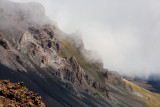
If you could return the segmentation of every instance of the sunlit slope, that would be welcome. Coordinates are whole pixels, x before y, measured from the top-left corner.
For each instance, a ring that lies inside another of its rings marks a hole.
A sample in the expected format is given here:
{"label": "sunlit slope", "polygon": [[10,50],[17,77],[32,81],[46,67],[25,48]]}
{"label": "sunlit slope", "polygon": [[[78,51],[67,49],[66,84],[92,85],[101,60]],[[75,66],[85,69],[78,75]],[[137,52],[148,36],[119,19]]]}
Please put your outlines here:
{"label": "sunlit slope", "polygon": [[79,54],[77,48],[76,49],[74,42],[72,41],[74,41],[72,37],[63,37],[62,41],[61,42],[61,46],[62,44],[61,49],[61,53],[62,51],[61,56],[64,57],[69,57],[73,56],[75,57],[77,61],[87,74],[91,76],[89,77],[92,77],[93,80],[104,82],[105,79],[104,74],[100,69],[96,68],[83,56]]}
{"label": "sunlit slope", "polygon": [[[128,81],[125,79],[122,80],[127,84],[127,85],[132,87],[133,88],[133,92],[130,92],[126,87],[124,84],[117,84],[119,85],[111,84],[106,82],[106,78],[104,74],[103,69],[101,69],[94,67],[92,63],[87,60],[83,55],[79,54],[74,42],[73,38],[68,36],[66,37],[62,37],[61,44],[61,53],[60,53],[62,57],[69,57],[73,56],[75,57],[77,61],[87,74],[91,77],[93,81],[99,81],[107,85],[114,87],[114,89],[110,87],[109,88],[110,91],[114,91],[115,94],[124,96],[125,97],[129,99],[131,99],[131,101],[135,101],[139,103],[141,103],[150,107],[160,107],[160,95],[158,94],[153,93],[145,89],[138,86],[133,83]],[[120,104],[121,99],[117,98],[117,100]],[[128,103],[122,101],[123,104],[121,106]],[[113,82],[115,81],[117,80],[113,80]],[[105,93],[101,93],[102,95]],[[131,103],[130,107],[132,105]],[[98,91],[97,92],[100,94]]]}
{"label": "sunlit slope", "polygon": [[134,92],[136,92],[142,95],[141,100],[143,102],[150,107],[160,107],[160,94],[157,94],[149,91],[143,88],[138,86],[131,82],[125,79],[123,79],[124,82],[132,87]]}

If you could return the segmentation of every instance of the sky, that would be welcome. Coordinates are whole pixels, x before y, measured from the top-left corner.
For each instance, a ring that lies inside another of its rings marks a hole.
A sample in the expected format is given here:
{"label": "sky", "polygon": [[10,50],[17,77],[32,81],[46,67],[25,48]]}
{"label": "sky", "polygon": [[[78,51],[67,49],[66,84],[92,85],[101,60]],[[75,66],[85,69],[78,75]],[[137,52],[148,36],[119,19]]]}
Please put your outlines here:
{"label": "sky", "polygon": [[47,16],[56,22],[56,23],[61,30],[69,34],[76,32],[80,32],[82,36],[86,49],[90,50],[94,50],[98,52],[101,56],[104,63],[104,67],[110,70],[116,71],[124,75],[134,76],[138,76],[146,78],[150,75],[160,75],[160,0],[11,0],[18,2],[28,2],[32,1],[41,3],[45,6]]}

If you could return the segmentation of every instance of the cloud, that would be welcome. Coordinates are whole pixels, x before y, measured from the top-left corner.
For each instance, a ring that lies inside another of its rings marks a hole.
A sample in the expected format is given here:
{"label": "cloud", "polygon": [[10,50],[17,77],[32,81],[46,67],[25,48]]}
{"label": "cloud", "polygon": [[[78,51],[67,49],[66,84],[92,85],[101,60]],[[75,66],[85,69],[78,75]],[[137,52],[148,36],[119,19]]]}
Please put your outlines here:
{"label": "cloud", "polygon": [[[114,70],[122,74],[126,74],[132,76],[142,76],[147,77],[152,74],[160,74],[160,40],[160,0],[120,0],[122,1],[117,0],[24,0],[29,1],[41,2],[45,6],[47,14],[52,20],[56,21],[58,25],[63,31],[68,33],[72,33],[78,30],[82,33],[83,38],[86,48],[90,50],[94,50],[98,51],[101,55],[103,59],[105,67],[111,70]],[[12,0],[15,1],[23,1],[21,0]]]}

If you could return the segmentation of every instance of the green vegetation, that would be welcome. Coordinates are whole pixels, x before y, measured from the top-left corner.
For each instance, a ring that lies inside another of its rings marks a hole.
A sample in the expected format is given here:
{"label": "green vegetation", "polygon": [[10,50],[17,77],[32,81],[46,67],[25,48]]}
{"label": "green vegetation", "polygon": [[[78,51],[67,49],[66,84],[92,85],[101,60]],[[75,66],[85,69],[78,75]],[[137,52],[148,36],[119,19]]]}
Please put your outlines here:
{"label": "green vegetation", "polygon": [[23,86],[22,89],[23,91],[27,92],[28,90],[26,86]]}
{"label": "green vegetation", "polygon": [[[61,56],[64,57],[72,57],[72,56],[76,58],[77,62],[78,62],[85,72],[85,73],[89,75],[93,81],[99,81],[103,83],[105,83],[105,77],[104,72],[97,68],[92,65],[92,63],[91,63],[83,56],[79,54],[77,48],[76,49],[75,45],[73,41],[75,41],[70,37],[63,37],[61,41]],[[123,80],[124,82],[132,87],[134,91],[139,93],[143,96],[145,96],[138,99],[132,98],[132,96],[128,96],[128,98],[130,98],[136,101],[141,102],[149,106],[150,107],[160,107],[160,95],[158,94],[153,93],[138,86],[133,83],[130,82],[124,79]],[[97,93],[102,96],[106,99],[107,99],[105,93],[101,92],[97,90],[96,91]],[[116,93],[122,94],[124,92],[120,93],[118,93],[124,90],[122,89],[123,90],[119,89],[121,90],[116,90],[115,89]],[[119,100],[116,99],[115,100],[117,100],[117,103],[118,101],[121,106],[122,105],[124,104],[121,104],[120,103]]]}
{"label": "green vegetation", "polygon": [[133,83],[128,81],[129,80],[123,79],[124,82],[132,87],[134,91],[139,93],[142,94],[143,98],[142,96],[141,101],[143,102],[150,107],[160,107],[160,94],[157,94],[149,91],[143,88],[138,86]]}
{"label": "green vegetation", "polygon": [[95,67],[83,56],[79,54],[77,49],[74,44],[73,39],[70,37],[64,37],[61,42],[61,53],[62,51],[61,56],[64,57],[69,57],[73,56],[75,57],[77,61],[83,69],[85,72],[86,73],[92,77],[92,79],[96,81],[100,81],[104,83],[105,79],[104,72],[100,71],[99,69]]}

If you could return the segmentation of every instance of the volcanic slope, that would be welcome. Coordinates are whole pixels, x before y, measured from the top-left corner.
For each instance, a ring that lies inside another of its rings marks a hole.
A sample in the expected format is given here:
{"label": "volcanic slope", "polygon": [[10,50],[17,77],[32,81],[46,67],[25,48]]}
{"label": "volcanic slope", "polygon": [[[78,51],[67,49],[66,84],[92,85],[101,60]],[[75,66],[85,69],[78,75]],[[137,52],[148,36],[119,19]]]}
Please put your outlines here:
{"label": "volcanic slope", "polygon": [[104,107],[133,106],[142,107],[149,106],[156,107],[160,106],[159,98],[160,98],[158,94],[155,94],[141,88],[132,83],[125,80],[117,73],[103,68],[103,63],[99,60],[90,60],[93,58],[85,58],[93,53],[84,49],[83,41],[74,36],[74,38],[64,33],[45,15],[45,11],[44,7],[40,4],[36,3],[18,3],[12,2],[5,0],[0,0],[0,57],[0,79],[5,79],[9,80],[13,82],[23,81],[25,85],[31,90],[40,94],[44,103],[48,107],[56,106],[61,107],[65,106],[70,107],[85,107],[89,106],[96,107]]}

